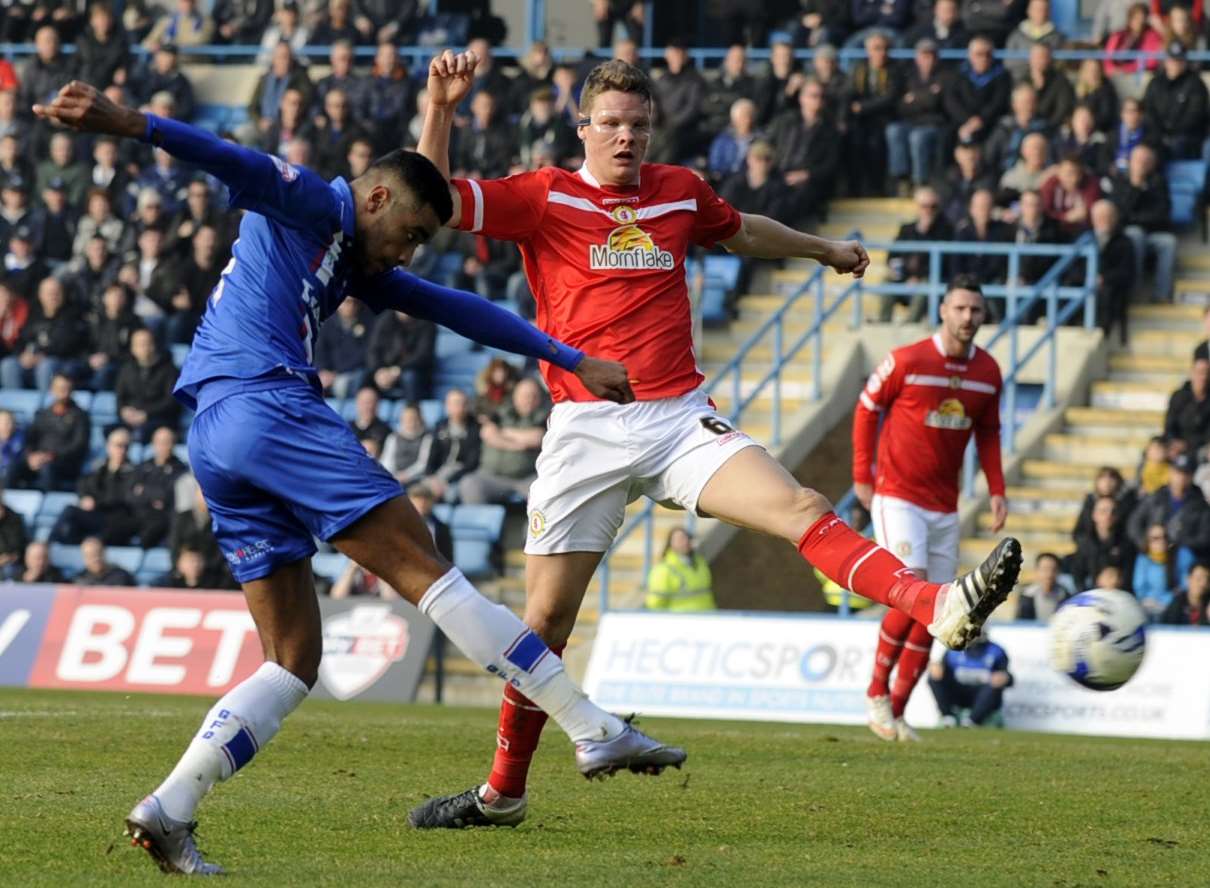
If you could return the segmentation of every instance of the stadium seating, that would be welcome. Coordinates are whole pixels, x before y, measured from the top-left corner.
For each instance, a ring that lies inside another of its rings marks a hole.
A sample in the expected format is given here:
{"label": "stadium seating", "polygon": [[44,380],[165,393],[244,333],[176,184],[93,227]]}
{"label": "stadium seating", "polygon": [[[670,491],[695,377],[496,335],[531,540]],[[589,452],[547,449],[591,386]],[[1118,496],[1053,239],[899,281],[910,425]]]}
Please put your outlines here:
{"label": "stadium seating", "polygon": [[24,424],[30,422],[42,403],[43,393],[37,390],[13,389],[0,389],[0,409],[7,410],[13,413],[18,422]]}
{"label": "stadium seating", "polygon": [[315,575],[323,578],[333,583],[340,577],[349,562],[348,558],[340,553],[317,553],[312,558],[312,569]]}
{"label": "stadium seating", "polygon": [[136,581],[141,585],[149,585],[172,570],[171,550],[161,547],[145,550],[139,568],[135,573]]}
{"label": "stadium seating", "polygon": [[1165,169],[1165,174],[1169,188],[1171,203],[1171,218],[1174,225],[1179,228],[1188,228],[1196,223],[1200,228],[1202,240],[1207,241],[1207,226],[1205,200],[1206,171],[1204,162],[1198,160],[1170,162]]}
{"label": "stadium seating", "polygon": [[454,563],[468,577],[483,577],[496,572],[499,542],[502,534],[506,511],[504,506],[494,505],[465,505],[451,506],[443,504],[434,507],[434,515],[449,525],[454,545]]}
{"label": "stadium seating", "polygon": [[44,493],[34,490],[5,490],[3,496],[5,506],[21,515],[28,529],[34,527],[37,514],[42,505]]}
{"label": "stadium seating", "polygon": [[33,523],[27,522],[27,529],[31,530],[35,539],[44,541],[48,538],[52,528],[64,509],[77,504],[78,498],[76,494],[63,492],[49,492],[44,495],[40,506]]}

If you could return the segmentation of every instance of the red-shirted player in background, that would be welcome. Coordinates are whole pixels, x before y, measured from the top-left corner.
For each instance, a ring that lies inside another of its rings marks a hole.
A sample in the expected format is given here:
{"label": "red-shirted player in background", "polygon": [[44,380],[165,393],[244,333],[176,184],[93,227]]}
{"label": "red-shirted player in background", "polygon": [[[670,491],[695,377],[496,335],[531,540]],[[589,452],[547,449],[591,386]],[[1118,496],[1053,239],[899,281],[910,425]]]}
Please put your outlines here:
{"label": "red-shirted player in background", "polygon": [[[1005,539],[975,572],[946,587],[918,579],[896,557],[855,533],[834,515],[825,497],[798,484],[765,450],[718,415],[703,392],[694,352],[684,260],[691,245],[721,245],[733,253],[764,258],[805,257],[860,276],[869,262],[859,243],[831,241],[800,233],[765,217],[738,213],[691,171],[677,166],[642,164],[652,127],[651,89],[643,71],[616,59],[597,66],[584,83],[577,131],[587,159],[578,172],[549,168],[489,181],[455,179],[450,187],[455,206],[451,226],[518,243],[538,310],[537,325],[571,345],[627,365],[636,402],[617,406],[595,399],[573,376],[544,363],[542,368],[555,402],[528,502],[526,622],[558,653],[565,644],[595,569],[621,526],[627,502],[642,495],[786,539],[825,575],[864,596],[898,608],[927,624],[950,647],[963,648],[977,635],[988,613],[1008,595],[1020,567],[1020,545]],[[494,765],[486,783],[456,795],[431,799],[410,813],[411,824],[422,828],[518,824],[526,814],[526,776],[546,717],[514,689],[507,689],[501,712]],[[457,104],[469,91],[476,57],[448,52],[430,64],[427,119],[418,149],[448,174],[448,138]]]}
{"label": "red-shirted player in background", "polygon": [[[853,427],[853,474],[856,496],[870,512],[878,544],[890,550],[921,578],[944,584],[955,577],[959,551],[958,496],[964,454],[972,433],[989,488],[995,532],[1004,526],[1007,510],[1001,461],[999,407],[1002,375],[993,357],[972,343],[987,313],[978,279],[964,274],[951,281],[940,308],[941,328],[934,336],[894,350],[875,370],[858,400]],[[870,730],[885,740],[913,741],[920,739],[902,717],[908,698],[928,664],[932,638],[926,624],[899,610],[889,609],[881,623],[872,681],[867,692]],[[887,685],[897,661],[898,667],[893,687]]]}

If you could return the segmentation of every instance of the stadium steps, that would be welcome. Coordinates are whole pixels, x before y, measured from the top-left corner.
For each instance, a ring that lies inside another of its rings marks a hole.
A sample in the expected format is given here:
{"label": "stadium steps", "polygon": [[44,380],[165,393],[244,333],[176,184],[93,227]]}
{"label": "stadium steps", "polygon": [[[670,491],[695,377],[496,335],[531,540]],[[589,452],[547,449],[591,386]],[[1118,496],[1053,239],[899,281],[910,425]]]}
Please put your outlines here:
{"label": "stadium steps", "polygon": [[[1202,307],[1195,305],[1145,305],[1131,306],[1129,346],[1116,346],[1109,359],[1107,376],[1092,383],[1087,405],[1067,408],[1060,428],[1045,437],[1037,458],[1025,459],[1008,492],[1011,513],[1002,534],[991,533],[992,517],[986,509],[975,518],[976,534],[961,541],[960,570],[969,570],[978,564],[997,537],[1009,532],[1021,538],[1025,556],[1024,581],[1028,581],[1035,556],[1047,550],[1063,556],[1075,550],[1071,534],[1084,497],[1091,491],[1094,476],[1101,465],[1115,466],[1130,482],[1135,478],[1141,454],[1149,438],[1160,432],[1170,393],[1184,381],[1192,349],[1201,338]],[[1210,271],[1210,252],[1198,247],[1198,267]],[[1016,603],[1012,598],[999,616],[1010,616]]]}

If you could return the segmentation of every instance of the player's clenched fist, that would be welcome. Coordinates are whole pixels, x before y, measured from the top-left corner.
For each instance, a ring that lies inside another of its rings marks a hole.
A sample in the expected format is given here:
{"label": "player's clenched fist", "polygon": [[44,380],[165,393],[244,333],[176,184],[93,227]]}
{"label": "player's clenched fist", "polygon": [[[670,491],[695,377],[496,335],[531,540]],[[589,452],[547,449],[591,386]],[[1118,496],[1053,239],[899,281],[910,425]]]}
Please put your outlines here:
{"label": "player's clenched fist", "polygon": [[63,87],[49,104],[35,104],[32,110],[36,116],[79,131],[100,133],[133,138],[143,137],[146,124],[143,114],[116,104],[93,86],[81,81],[72,81]]}
{"label": "player's clenched fist", "polygon": [[869,256],[859,241],[836,241],[831,244],[824,263],[841,273],[851,273],[856,277],[862,277],[869,264]]}
{"label": "player's clenched fist", "polygon": [[624,365],[618,362],[603,360],[585,356],[576,368],[575,373],[590,393],[597,397],[617,403],[626,404],[634,401],[635,397],[630,385],[631,381]]}
{"label": "player's clenched fist", "polygon": [[427,89],[429,102],[437,106],[456,105],[462,101],[468,93],[473,82],[473,75],[479,60],[473,51],[455,52],[447,50],[430,61]]}

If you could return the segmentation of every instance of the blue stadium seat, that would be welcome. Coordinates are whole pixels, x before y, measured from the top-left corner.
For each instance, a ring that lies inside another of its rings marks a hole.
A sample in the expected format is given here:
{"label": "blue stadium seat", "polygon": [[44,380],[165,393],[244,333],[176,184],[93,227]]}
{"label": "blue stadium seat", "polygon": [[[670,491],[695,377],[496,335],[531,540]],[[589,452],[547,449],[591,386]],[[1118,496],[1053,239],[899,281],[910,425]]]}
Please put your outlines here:
{"label": "blue stadium seat", "polygon": [[1171,201],[1171,221],[1179,228],[1186,228],[1200,221],[1205,239],[1205,218],[1199,219],[1199,213],[1204,217],[1203,195],[1205,187],[1206,175],[1205,165],[1199,160],[1170,162],[1165,168],[1165,176],[1168,183]]}
{"label": "blue stadium seat", "polygon": [[378,418],[394,429],[398,422],[401,413],[406,402],[402,400],[387,400],[383,399],[379,404],[377,412]]}
{"label": "blue stadium seat", "polygon": [[131,463],[136,465],[144,461],[145,457],[150,455],[150,447],[137,441],[131,441],[127,454],[127,457]]}
{"label": "blue stadium seat", "polygon": [[139,572],[149,574],[154,578],[169,572],[172,568],[171,551],[165,547],[150,548],[144,552]]}
{"label": "blue stadium seat", "polygon": [[477,346],[473,341],[455,333],[440,328],[436,336],[435,355],[439,364],[442,359],[473,352]]}
{"label": "blue stadium seat", "polygon": [[187,344],[178,344],[171,345],[171,354],[173,362],[176,367],[180,368],[190,352],[190,346]]}
{"label": "blue stadium seat", "polygon": [[324,399],[327,406],[339,415],[343,415],[345,399],[339,398],[333,398],[329,397]]}
{"label": "blue stadium seat", "polygon": [[725,327],[730,319],[726,308],[726,289],[708,284],[703,287],[700,309],[703,326],[709,328]]}
{"label": "blue stadium seat", "polygon": [[58,568],[70,579],[83,570],[83,558],[78,545],[50,544],[50,562]]}
{"label": "blue stadium seat", "polygon": [[31,490],[5,490],[3,494],[3,500],[6,507],[21,515],[28,531],[34,529],[36,522],[36,517],[43,502],[44,495],[41,491]]}
{"label": "blue stadium seat", "polygon": [[[92,392],[85,390],[73,390],[72,394],[72,398],[79,407],[86,412],[90,412],[94,396]],[[46,401],[49,401],[49,393]]]}
{"label": "blue stadium seat", "polygon": [[440,420],[444,415],[444,406],[442,401],[431,399],[421,401],[419,405],[423,420],[428,428],[432,429]]}
{"label": "blue stadium seat", "polygon": [[451,523],[454,506],[448,503],[439,503],[434,505],[433,510],[433,515],[442,522],[448,525]]}
{"label": "blue stadium seat", "polygon": [[493,558],[499,543],[505,518],[505,507],[497,505],[461,505],[453,508],[450,523],[454,546],[454,562],[465,575],[473,577],[494,574],[497,568]]}
{"label": "blue stadium seat", "polygon": [[90,411],[92,415],[93,427],[96,428],[117,423],[117,411],[116,396],[114,392],[102,391],[94,394]]}
{"label": "blue stadium seat", "polygon": [[734,289],[738,284],[742,263],[739,257],[730,255],[706,255],[704,262],[704,269],[706,277],[709,281],[716,282],[729,290]]}
{"label": "blue stadium seat", "polygon": [[106,559],[109,563],[122,568],[133,574],[137,573],[140,569],[144,558],[144,551],[138,546],[111,546],[106,548]]}
{"label": "blue stadium seat", "polygon": [[50,492],[45,494],[35,520],[35,524],[32,527],[36,539],[46,539],[64,509],[68,506],[76,505],[78,501],[77,495],[73,493],[59,492]]}
{"label": "blue stadium seat", "polygon": [[43,399],[43,393],[37,390],[15,389],[0,389],[0,409],[8,410],[13,413],[19,423],[26,424],[32,420],[34,415],[40,407]]}
{"label": "blue stadium seat", "polygon": [[315,575],[325,578],[334,583],[340,576],[348,564],[348,558],[340,553],[316,553],[312,558],[312,569]]}
{"label": "blue stadium seat", "polygon": [[173,454],[187,466],[190,466],[190,458],[187,444],[182,443],[174,446],[173,450]]}
{"label": "blue stadium seat", "polygon": [[437,261],[436,267],[432,275],[434,280],[446,286],[452,286],[456,283],[456,279],[463,266],[463,255],[459,252],[446,252],[441,255]]}

